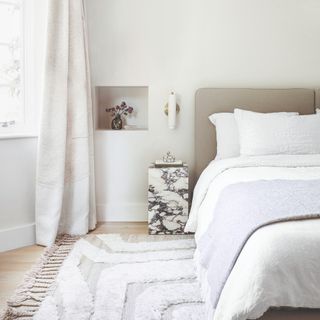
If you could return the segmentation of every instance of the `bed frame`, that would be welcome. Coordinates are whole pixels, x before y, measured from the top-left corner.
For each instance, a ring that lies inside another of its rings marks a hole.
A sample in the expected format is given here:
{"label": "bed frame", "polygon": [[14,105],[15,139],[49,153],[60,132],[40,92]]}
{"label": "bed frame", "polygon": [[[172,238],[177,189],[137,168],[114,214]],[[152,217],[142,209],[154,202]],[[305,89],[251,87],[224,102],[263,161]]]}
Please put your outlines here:
{"label": "bed frame", "polygon": [[195,98],[195,175],[197,179],[203,170],[216,155],[216,135],[214,126],[209,121],[208,116],[217,112],[233,112],[235,107],[240,107],[248,110],[260,112],[277,112],[281,111],[286,112],[298,112],[301,114],[311,114],[315,112],[315,108],[320,106],[320,89],[227,89],[203,88],[197,90]]}
{"label": "bed frame", "polygon": [[[229,89],[203,88],[197,90],[195,100],[195,175],[197,179],[203,170],[216,155],[216,134],[214,126],[210,123],[208,116],[213,113],[222,112],[233,112],[235,107],[260,112],[298,112],[301,114],[311,114],[315,112],[315,108],[320,106],[320,89]],[[259,319],[264,320],[320,320],[320,309],[313,310],[309,309],[293,309],[289,310],[281,309],[275,309],[267,312],[264,316]]]}

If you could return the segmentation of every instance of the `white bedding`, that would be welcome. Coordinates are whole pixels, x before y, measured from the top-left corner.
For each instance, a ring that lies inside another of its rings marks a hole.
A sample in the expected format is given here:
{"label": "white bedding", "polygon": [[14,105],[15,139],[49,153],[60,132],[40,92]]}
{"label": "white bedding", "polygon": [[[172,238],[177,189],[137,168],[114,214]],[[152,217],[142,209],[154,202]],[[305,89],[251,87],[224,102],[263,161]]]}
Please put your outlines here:
{"label": "white bedding", "polygon": [[[208,313],[208,320],[253,319],[260,317],[270,306],[282,306],[320,308],[320,219],[313,220],[295,221],[275,224],[259,229],[248,241],[240,255],[231,273],[223,290],[214,315],[209,302],[205,271],[200,268],[196,253],[195,260],[198,266],[204,297],[207,301]],[[203,235],[213,218],[214,207],[221,191],[228,185],[240,182],[267,179],[320,179],[320,155],[301,155],[297,156],[271,156],[228,159],[212,162],[204,172],[195,189],[193,204],[188,224],[186,229],[190,231],[196,231],[196,242]]]}

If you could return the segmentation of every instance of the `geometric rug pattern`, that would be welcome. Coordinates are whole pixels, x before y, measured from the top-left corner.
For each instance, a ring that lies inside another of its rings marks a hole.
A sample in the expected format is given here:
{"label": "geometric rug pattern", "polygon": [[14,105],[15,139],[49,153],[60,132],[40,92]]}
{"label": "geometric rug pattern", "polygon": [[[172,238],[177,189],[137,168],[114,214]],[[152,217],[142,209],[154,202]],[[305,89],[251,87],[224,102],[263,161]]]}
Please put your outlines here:
{"label": "geometric rug pattern", "polygon": [[193,256],[195,248],[195,243],[192,236],[164,236],[103,234],[91,234],[76,241],[68,254],[63,260],[58,272],[45,294],[35,305],[33,310],[24,313],[24,307],[20,306],[20,316],[15,318],[14,313],[7,313],[6,319],[65,320],[191,320],[201,320],[205,318],[205,310],[201,297],[199,284],[196,278]]}

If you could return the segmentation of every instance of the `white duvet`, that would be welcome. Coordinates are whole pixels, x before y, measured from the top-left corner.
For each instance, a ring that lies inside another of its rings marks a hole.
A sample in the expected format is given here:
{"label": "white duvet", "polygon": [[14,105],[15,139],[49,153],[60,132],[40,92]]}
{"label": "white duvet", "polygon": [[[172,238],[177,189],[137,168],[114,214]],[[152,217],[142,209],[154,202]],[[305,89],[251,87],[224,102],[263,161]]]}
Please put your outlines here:
{"label": "white duvet", "polygon": [[[277,307],[281,306],[290,307],[320,308],[320,218],[312,220],[294,221],[275,224],[264,227],[255,232],[248,241],[242,251],[226,283],[215,311],[210,307],[208,288],[205,271],[199,265],[196,252],[195,260],[199,268],[199,275],[202,285],[204,297],[207,303],[208,320],[257,319],[270,307]],[[280,156],[242,157],[212,162],[203,173],[195,189],[192,208],[186,231],[195,231],[196,242],[203,235],[214,216],[214,207],[221,191],[228,185],[240,182],[266,179],[320,179],[320,155],[299,155],[297,156]]]}

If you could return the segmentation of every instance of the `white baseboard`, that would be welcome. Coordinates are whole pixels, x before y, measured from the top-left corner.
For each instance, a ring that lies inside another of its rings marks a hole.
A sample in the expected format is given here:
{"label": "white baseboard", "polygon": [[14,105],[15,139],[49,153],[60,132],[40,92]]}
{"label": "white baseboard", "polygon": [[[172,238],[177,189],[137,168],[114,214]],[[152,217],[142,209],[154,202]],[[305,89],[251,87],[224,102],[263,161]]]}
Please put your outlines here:
{"label": "white baseboard", "polygon": [[133,222],[148,221],[148,207],[147,203],[124,203],[120,204],[116,203],[112,204],[97,204],[97,217],[99,222],[112,221],[116,222],[117,221]]}
{"label": "white baseboard", "polygon": [[0,230],[0,252],[1,252],[18,248],[35,244],[35,225],[33,222],[32,224],[28,224],[16,227]]}

